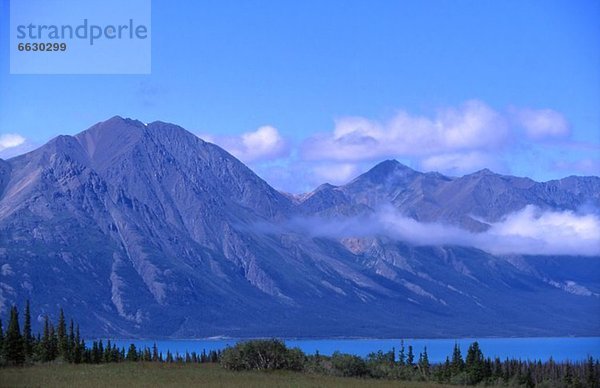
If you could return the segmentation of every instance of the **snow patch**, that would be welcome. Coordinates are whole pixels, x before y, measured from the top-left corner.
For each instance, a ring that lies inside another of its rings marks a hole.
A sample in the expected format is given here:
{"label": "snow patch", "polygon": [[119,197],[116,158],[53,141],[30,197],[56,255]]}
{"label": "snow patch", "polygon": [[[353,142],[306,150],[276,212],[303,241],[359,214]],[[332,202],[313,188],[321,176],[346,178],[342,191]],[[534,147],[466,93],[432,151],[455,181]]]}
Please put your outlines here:
{"label": "snow patch", "polygon": [[7,263],[1,266],[0,272],[2,275],[3,276],[9,276],[14,275],[14,273],[10,264]]}

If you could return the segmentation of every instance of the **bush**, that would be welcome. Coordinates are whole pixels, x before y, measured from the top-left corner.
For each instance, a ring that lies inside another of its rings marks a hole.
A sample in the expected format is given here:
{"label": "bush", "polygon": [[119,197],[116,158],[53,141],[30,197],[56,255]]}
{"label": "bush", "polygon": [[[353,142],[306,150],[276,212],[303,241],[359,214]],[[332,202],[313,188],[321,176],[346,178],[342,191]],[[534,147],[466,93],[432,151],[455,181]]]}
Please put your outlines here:
{"label": "bush", "polygon": [[275,339],[269,340],[252,340],[237,343],[235,346],[226,348],[223,352],[221,358],[221,364],[224,368],[232,370],[276,370],[283,369],[299,371],[303,370],[304,365],[306,358],[305,354],[298,348],[288,349],[283,341]]}
{"label": "bush", "polygon": [[293,349],[288,349],[286,365],[286,369],[296,371],[302,371],[306,363],[306,356],[300,348],[291,348]]}
{"label": "bush", "polygon": [[451,376],[450,380],[450,384],[453,385],[466,385],[468,381],[468,377],[466,373],[467,372],[461,372],[459,373]]}
{"label": "bush", "polygon": [[371,353],[367,356],[366,363],[368,370],[369,375],[374,378],[394,378],[398,376],[398,369],[396,366],[394,358],[394,352],[389,352],[385,353],[381,351],[376,352],[378,353]]}
{"label": "bush", "polygon": [[346,377],[362,377],[366,375],[368,371],[367,366],[364,360],[358,356],[347,354],[343,354],[339,352],[335,352],[331,357],[331,361],[332,367],[337,374]]}

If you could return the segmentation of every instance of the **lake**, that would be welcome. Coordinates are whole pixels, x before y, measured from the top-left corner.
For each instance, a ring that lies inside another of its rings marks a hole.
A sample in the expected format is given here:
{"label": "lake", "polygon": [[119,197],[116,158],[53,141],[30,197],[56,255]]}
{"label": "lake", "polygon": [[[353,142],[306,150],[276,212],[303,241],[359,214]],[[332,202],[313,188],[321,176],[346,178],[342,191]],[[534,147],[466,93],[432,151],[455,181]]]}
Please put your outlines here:
{"label": "lake", "polygon": [[[470,344],[477,339],[483,352],[486,357],[515,358],[546,361],[551,357],[558,362],[567,360],[576,361],[584,360],[589,356],[600,359],[600,337],[563,337],[559,338],[495,338],[431,339],[405,339],[404,343],[407,352],[409,345],[413,346],[416,360],[426,345],[430,362],[441,362],[445,361],[446,356],[450,356],[455,342],[459,344],[464,358]],[[321,354],[330,355],[336,350],[361,356],[380,350],[388,351],[395,347],[397,353],[400,347],[400,339],[285,339],[286,344],[291,347],[298,347],[308,354],[314,354],[317,350]],[[111,341],[121,347],[127,348],[132,342],[138,347],[152,347],[155,342],[159,351],[185,354],[186,351],[200,353],[204,350],[221,350],[228,346],[234,345],[240,339],[199,339],[163,340],[131,340],[121,339]]]}

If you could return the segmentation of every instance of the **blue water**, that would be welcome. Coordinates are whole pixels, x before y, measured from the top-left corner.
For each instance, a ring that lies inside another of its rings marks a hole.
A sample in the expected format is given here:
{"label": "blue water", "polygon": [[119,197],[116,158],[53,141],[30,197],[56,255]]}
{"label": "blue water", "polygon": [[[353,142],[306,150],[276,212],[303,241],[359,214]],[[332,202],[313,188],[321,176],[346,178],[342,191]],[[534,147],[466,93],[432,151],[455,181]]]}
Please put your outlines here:
{"label": "blue water", "polygon": [[[514,358],[526,360],[547,360],[552,357],[556,361],[579,361],[591,356],[595,358],[600,358],[600,337],[568,337],[566,338],[513,338],[453,339],[405,339],[404,343],[407,352],[409,345],[413,346],[416,360],[426,345],[429,358],[431,362],[441,362],[445,361],[446,356],[450,356],[455,342],[459,344],[464,358],[470,344],[477,339],[483,352],[486,357]],[[400,346],[400,339],[291,339],[285,341],[288,346],[301,348],[306,354],[313,354],[317,351],[324,355],[331,355],[335,350],[362,356],[379,350],[388,351],[395,347],[398,353]],[[138,347],[146,347],[151,348],[155,342],[160,350],[164,353],[168,350],[173,353],[185,354],[186,351],[200,353],[204,350],[219,350],[236,344],[237,339],[166,340],[129,340],[123,339],[112,341],[118,346],[127,348],[132,342]]]}

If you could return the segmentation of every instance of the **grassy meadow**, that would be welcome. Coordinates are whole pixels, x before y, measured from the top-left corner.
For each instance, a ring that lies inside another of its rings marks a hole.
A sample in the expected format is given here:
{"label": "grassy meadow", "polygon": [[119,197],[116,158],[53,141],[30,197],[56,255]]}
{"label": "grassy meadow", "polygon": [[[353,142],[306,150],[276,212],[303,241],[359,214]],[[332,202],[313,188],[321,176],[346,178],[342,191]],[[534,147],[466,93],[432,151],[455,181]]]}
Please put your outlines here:
{"label": "grassy meadow", "polygon": [[0,369],[0,387],[109,387],[113,388],[122,387],[227,387],[341,387],[347,388],[359,387],[406,387],[425,388],[430,386],[444,387],[438,384],[335,377],[285,371],[269,372],[235,372],[226,370],[215,364],[178,364],[125,362],[119,363],[92,365],[77,365],[60,363],[35,365],[30,367],[13,367]]}

